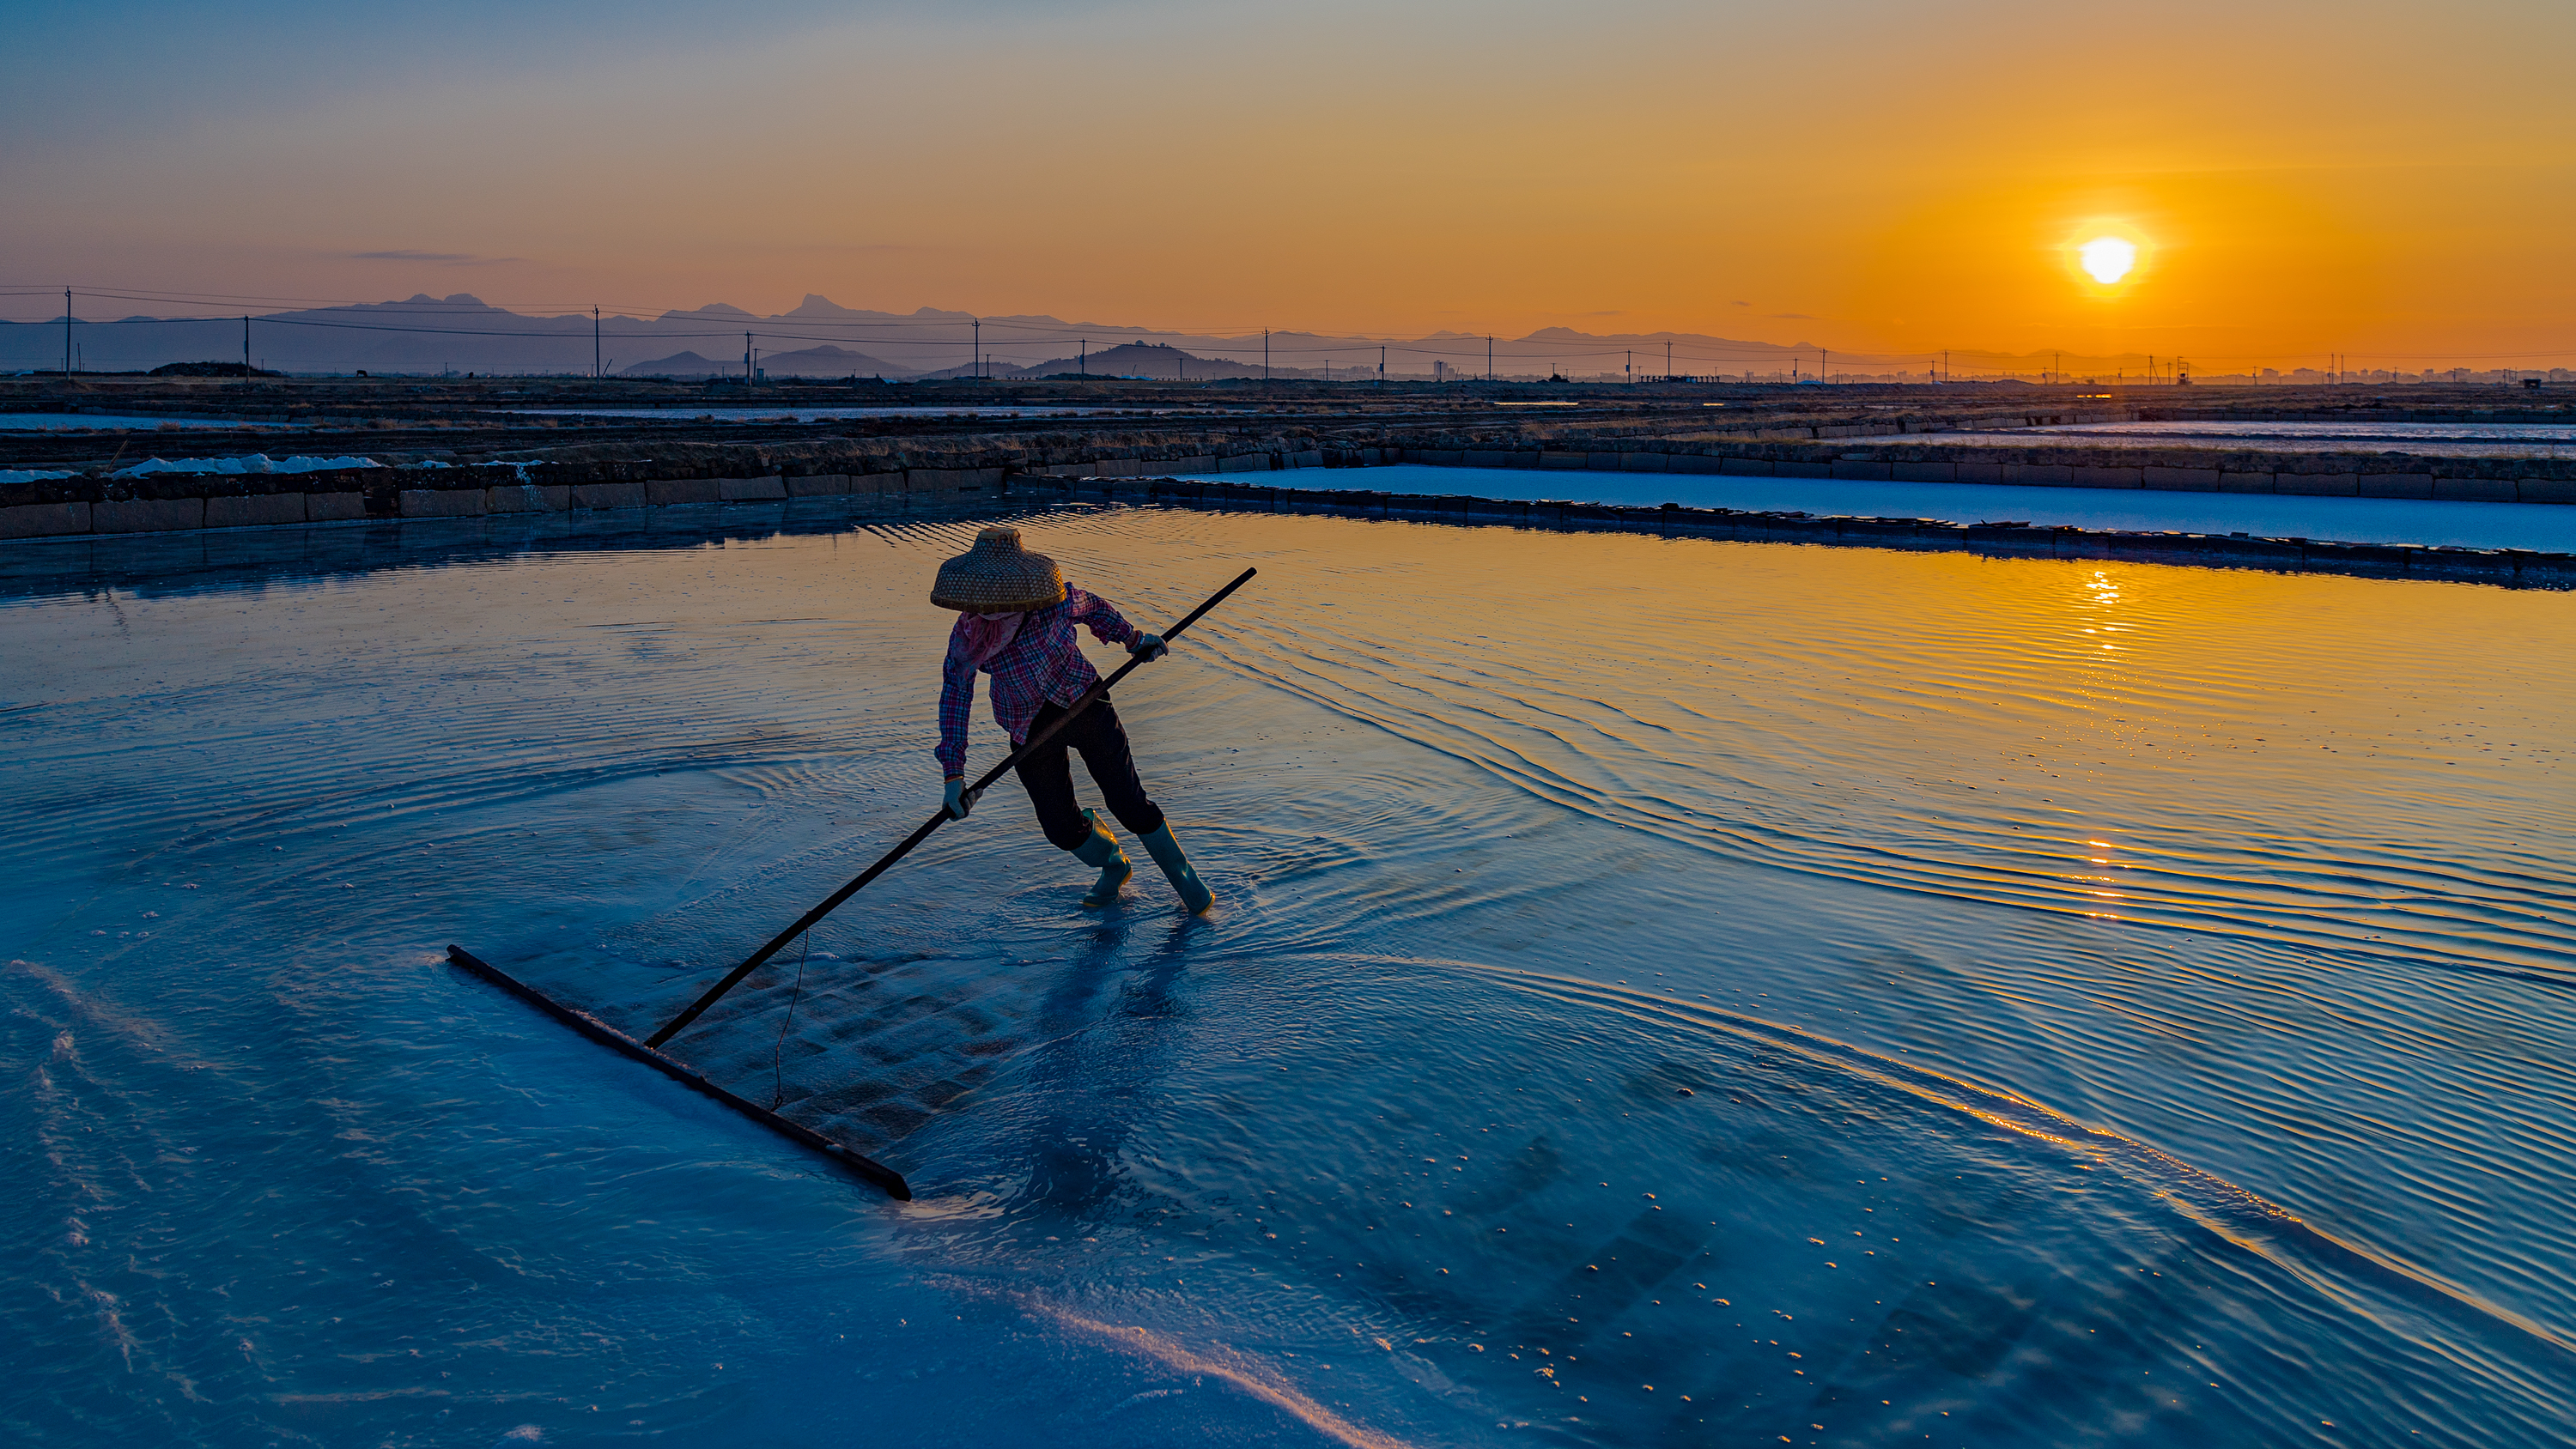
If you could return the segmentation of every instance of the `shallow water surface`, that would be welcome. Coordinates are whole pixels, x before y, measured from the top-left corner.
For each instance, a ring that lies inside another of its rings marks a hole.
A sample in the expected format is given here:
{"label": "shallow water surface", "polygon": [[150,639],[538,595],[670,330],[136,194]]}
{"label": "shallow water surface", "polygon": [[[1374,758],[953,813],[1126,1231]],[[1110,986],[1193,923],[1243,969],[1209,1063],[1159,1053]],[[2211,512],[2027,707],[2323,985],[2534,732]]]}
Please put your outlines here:
{"label": "shallow water surface", "polygon": [[[1251,475],[1251,481],[1275,487],[1382,491],[1529,501],[1552,499],[1653,507],[1669,501],[1696,507],[1938,519],[1962,524],[2006,520],[2094,529],[2231,533],[2344,541],[2576,552],[2576,506],[2248,495],[1991,485],[1474,468],[1404,464],[1363,469],[1301,469]],[[1207,473],[1179,477],[1241,484],[1247,475]]]}
{"label": "shallow water surface", "polygon": [[2314,422],[2210,419],[2206,420],[2052,424],[2019,429],[1928,434],[1919,441],[1942,443],[2052,443],[2066,434],[2089,440],[2130,441],[2145,444],[2206,443],[2225,446],[2255,446],[2274,452],[2366,452],[2388,450],[2423,456],[2504,456],[2546,458],[2564,457],[2576,446],[2576,424],[2524,422],[2431,422],[2344,420]]}
{"label": "shallow water surface", "polygon": [[1247,563],[1261,576],[1118,694],[1146,775],[1221,900],[1187,919],[1144,859],[1122,905],[1096,913],[1007,783],[673,1044],[706,1072],[898,1165],[920,1197],[904,1206],[445,967],[454,940],[632,1029],[645,1030],[929,812],[939,615],[919,601],[976,519],[865,520],[779,508],[93,541],[0,550],[0,781],[18,879],[0,910],[12,1376],[0,1426],[25,1441],[312,1444],[1024,1442],[2045,1444],[2542,1443],[2564,1435],[2576,1367],[2576,876],[2570,598],[2446,584],[1132,508],[1021,514],[1032,542],[1146,623],[1171,619]]}

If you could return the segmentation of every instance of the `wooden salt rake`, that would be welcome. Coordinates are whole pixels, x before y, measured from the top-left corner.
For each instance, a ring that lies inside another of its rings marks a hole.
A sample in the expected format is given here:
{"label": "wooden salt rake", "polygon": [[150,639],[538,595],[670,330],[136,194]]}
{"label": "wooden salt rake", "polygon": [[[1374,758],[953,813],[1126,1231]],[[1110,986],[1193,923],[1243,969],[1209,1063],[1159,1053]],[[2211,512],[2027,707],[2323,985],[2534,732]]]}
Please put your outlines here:
{"label": "wooden salt rake", "polygon": [[[764,963],[907,855],[950,818],[943,807],[865,871],[781,931],[648,1038],[640,1042],[586,1012],[555,1002],[534,988],[455,945],[448,947],[451,963],[498,986],[587,1037],[647,1065],[812,1150],[826,1155],[901,1201],[912,1200],[908,1185],[897,1171],[722,1087],[659,1049]],[[979,778],[965,794],[969,803],[1096,702],[1148,658],[1138,655],[1085,691],[1059,717]],[[1160,636],[1168,643],[1256,575],[1258,569],[1248,568]]]}

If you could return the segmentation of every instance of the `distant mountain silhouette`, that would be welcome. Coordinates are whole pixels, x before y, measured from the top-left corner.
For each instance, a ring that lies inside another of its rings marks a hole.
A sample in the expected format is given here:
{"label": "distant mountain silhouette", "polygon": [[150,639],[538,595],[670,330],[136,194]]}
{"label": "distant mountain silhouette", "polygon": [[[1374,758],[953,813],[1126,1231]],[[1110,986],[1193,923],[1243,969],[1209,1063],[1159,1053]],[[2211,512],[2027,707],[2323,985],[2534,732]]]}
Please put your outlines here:
{"label": "distant mountain silhouette", "polygon": [[[1047,360],[1010,370],[1007,375],[1033,377],[1080,375],[1103,378],[1137,378],[1157,380],[1199,380],[1262,377],[1260,363],[1247,364],[1233,359],[1203,357],[1166,344],[1131,342],[1087,353]],[[1302,369],[1273,368],[1273,377],[1312,376],[1320,374]],[[995,376],[1006,375],[998,363],[992,371]],[[957,370],[971,374],[971,368]]]}
{"label": "distant mountain silhouette", "polygon": [[[758,354],[754,364],[765,377],[843,378],[852,376],[910,380],[918,375],[914,370],[899,367],[864,353],[827,345],[790,352]],[[744,367],[739,359],[711,360],[691,350],[621,368],[618,375],[632,377],[741,377]]]}
{"label": "distant mountain silhouette", "polygon": [[633,365],[619,370],[618,375],[630,377],[660,377],[741,376],[742,368],[739,362],[715,362],[692,351],[684,351],[674,355]]}
{"label": "distant mountain silhouette", "polygon": [[919,375],[916,369],[898,366],[867,354],[827,344],[802,350],[759,355],[755,360],[759,369],[772,376],[840,377],[859,376],[909,379]]}
{"label": "distant mountain silhouette", "polygon": [[250,368],[239,362],[221,361],[207,361],[188,363],[171,363],[150,370],[150,375],[156,377],[278,377],[284,374]]}
{"label": "distant mountain silhouette", "polygon": [[[722,301],[650,316],[522,315],[461,293],[251,316],[249,361],[268,370],[303,373],[586,375],[597,365],[619,375],[738,376],[743,346],[757,347],[772,375],[911,378],[973,375],[979,348],[996,378],[1081,373],[1189,380],[1260,377],[1264,335],[1206,336],[1044,316],[982,316],[927,307],[904,313],[849,308],[810,293],[791,312],[763,317]],[[1493,368],[1503,377],[1620,378],[1661,374],[1669,343],[1673,371],[1704,376],[1807,377],[1824,362],[1833,376],[1903,370],[1919,378],[1928,359],[1836,351],[1827,359],[1814,345],[1742,341],[1692,333],[1592,334],[1550,326],[1517,338],[1492,339]],[[1449,331],[1400,340],[1278,331],[1267,338],[1272,377],[1374,378],[1382,354],[1390,379],[1484,373],[1488,339]],[[79,319],[80,309],[103,301],[74,294],[70,342],[91,370],[140,370],[166,363],[242,357],[242,317]],[[2132,374],[2143,370],[2143,357],[1960,351],[1953,358],[1959,375]],[[67,323],[0,321],[0,371],[60,368]],[[653,361],[620,365],[640,353]]]}

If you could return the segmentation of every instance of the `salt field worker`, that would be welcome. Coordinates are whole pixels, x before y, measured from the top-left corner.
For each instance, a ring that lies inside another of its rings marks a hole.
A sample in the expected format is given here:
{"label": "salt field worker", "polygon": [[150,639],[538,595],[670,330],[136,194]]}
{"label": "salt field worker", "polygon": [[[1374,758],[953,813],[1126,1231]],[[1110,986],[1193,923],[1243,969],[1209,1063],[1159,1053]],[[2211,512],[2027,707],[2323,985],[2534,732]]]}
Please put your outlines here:
{"label": "salt field worker", "polygon": [[[977,671],[990,674],[992,713],[1016,747],[1059,718],[1100,676],[1076,644],[1075,624],[1085,624],[1097,638],[1151,660],[1167,651],[1161,637],[1139,631],[1102,598],[1067,584],[1052,558],[1026,550],[1016,527],[982,528],[969,551],[941,564],[930,600],[935,606],[958,611],[942,669],[937,757],[945,772],[944,807],[952,819],[965,820],[974,802],[965,789],[966,734]],[[1111,904],[1133,871],[1116,837],[1093,811],[1076,807],[1069,770],[1067,748],[1079,751],[1111,814],[1138,836],[1192,914],[1208,910],[1213,898],[1184,855],[1161,809],[1147,795],[1136,771],[1127,738],[1109,699],[1103,696],[1015,767],[1049,841],[1100,873],[1082,903],[1094,907]]]}

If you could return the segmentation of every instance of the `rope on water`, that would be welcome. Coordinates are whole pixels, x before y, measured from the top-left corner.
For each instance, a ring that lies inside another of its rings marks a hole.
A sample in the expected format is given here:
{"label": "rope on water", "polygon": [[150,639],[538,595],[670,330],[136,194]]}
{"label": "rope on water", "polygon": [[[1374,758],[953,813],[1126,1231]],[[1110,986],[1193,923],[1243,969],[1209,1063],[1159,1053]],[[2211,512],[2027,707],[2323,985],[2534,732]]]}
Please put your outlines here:
{"label": "rope on water", "polygon": [[783,1019],[773,1050],[773,1099],[769,1109],[776,1112],[783,1099],[783,1043],[801,996],[802,978],[810,945],[810,928],[800,938],[800,951],[791,1003]]}

